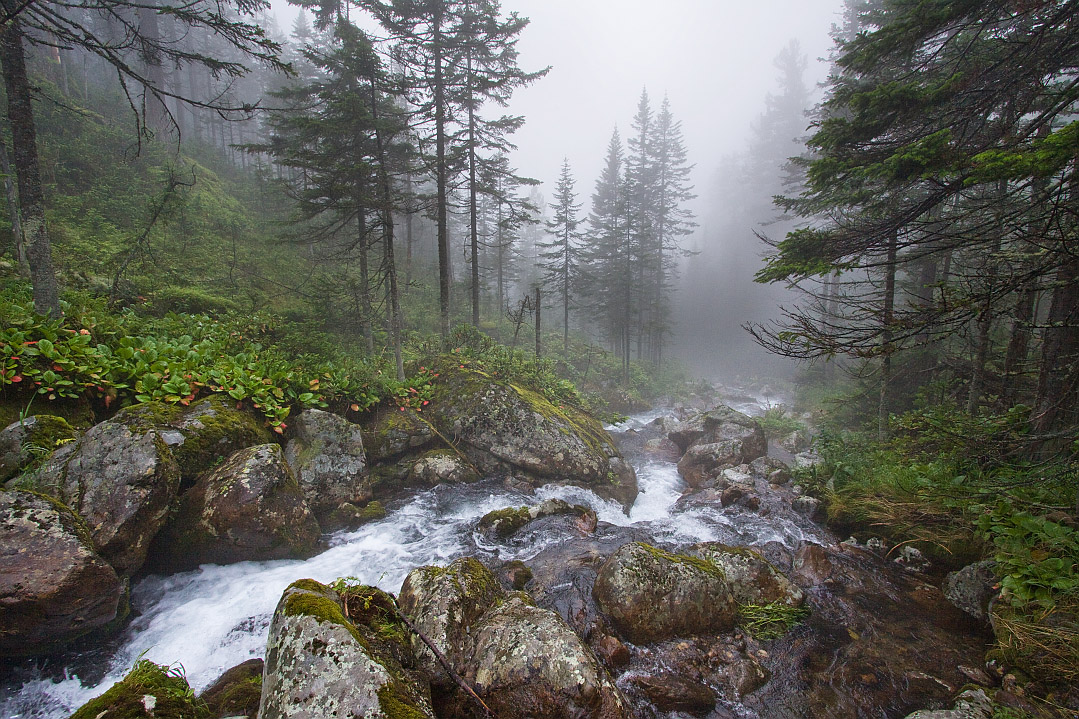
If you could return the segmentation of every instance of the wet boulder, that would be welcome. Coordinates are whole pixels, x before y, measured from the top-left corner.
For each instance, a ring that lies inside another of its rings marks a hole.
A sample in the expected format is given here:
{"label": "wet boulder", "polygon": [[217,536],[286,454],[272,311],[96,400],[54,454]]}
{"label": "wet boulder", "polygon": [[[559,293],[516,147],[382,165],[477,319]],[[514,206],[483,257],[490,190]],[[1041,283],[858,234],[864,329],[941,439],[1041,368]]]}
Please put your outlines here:
{"label": "wet boulder", "polygon": [[110,717],[169,719],[182,719],[204,716],[204,712],[195,697],[183,674],[141,658],[125,678],[85,704],[73,714],[70,719],[106,719]]}
{"label": "wet boulder", "polygon": [[637,644],[656,642],[678,636],[690,636],[708,632],[721,632],[733,628],[737,620],[738,608],[722,571],[709,561],[688,555],[670,553],[640,542],[635,542],[623,546],[611,556],[599,571],[594,586],[593,595],[600,609],[623,638]]}
{"label": "wet boulder", "polygon": [[54,499],[26,491],[0,491],[0,656],[18,656],[45,653],[105,625],[115,619],[123,585],[115,572],[95,551],[89,531],[74,512]]}
{"label": "wet boulder", "polygon": [[[287,717],[316,717],[347,716],[386,719],[434,717],[429,692],[424,682],[402,664],[400,658],[409,659],[402,629],[391,616],[369,617],[371,624],[346,618],[340,596],[330,588],[308,579],[295,582],[285,590],[274,613],[266,648],[266,662],[258,717],[262,719],[283,719]],[[368,604],[378,607],[388,606],[390,599],[376,590],[365,588],[370,591]],[[382,631],[371,627],[377,622]]]}
{"label": "wet boulder", "polygon": [[718,543],[709,542],[695,545],[690,549],[689,553],[711,563],[723,573],[732,596],[738,604],[764,605],[777,602],[794,607],[801,606],[806,598],[803,591],[791,583],[789,579],[758,552],[744,547],[734,547]]}
{"label": "wet boulder", "polygon": [[360,427],[335,414],[317,409],[306,409],[295,418],[290,429],[290,438],[285,446],[284,457],[302,490],[309,509],[321,518],[344,503],[365,503],[373,499],[367,476],[367,465]]}
{"label": "wet boulder", "polygon": [[429,423],[413,409],[384,408],[367,417],[363,423],[367,461],[374,463],[380,463],[395,459],[407,453],[413,453],[426,448],[439,441]]}
{"label": "wet boulder", "polygon": [[224,564],[241,561],[279,559],[305,556],[313,550],[320,536],[319,525],[305,503],[302,491],[285,462],[280,445],[268,444],[237,451],[220,466],[202,475],[195,485],[181,497],[177,511],[159,538],[155,548],[155,557],[164,569],[174,571],[190,569],[204,563]]}
{"label": "wet boulder", "polygon": [[999,593],[997,588],[998,580],[995,572],[996,562],[989,560],[972,564],[947,575],[944,585],[944,596],[952,604],[975,618],[985,621],[989,619],[990,605]]}
{"label": "wet boulder", "polygon": [[487,373],[447,362],[435,385],[429,418],[443,437],[451,437],[481,473],[510,473],[528,478],[534,484],[555,482],[586,487],[629,508],[638,493],[634,469],[622,459],[611,438],[596,419],[569,405],[555,405],[535,391],[505,382]]}
{"label": "wet boulder", "polygon": [[89,527],[93,543],[100,555],[122,575],[134,574],[141,568],[148,554],[151,542],[164,524],[180,485],[180,471],[162,432],[121,414],[113,419],[94,426],[75,442],[64,446],[42,468],[38,481],[44,491],[59,498],[79,514]]}
{"label": "wet boulder", "polygon": [[480,479],[479,475],[463,456],[454,450],[449,448],[429,451],[411,463],[409,468],[408,483],[413,486],[430,487],[445,483],[458,483],[473,482]]}
{"label": "wet boulder", "polygon": [[[472,630],[483,614],[506,595],[492,572],[475,559],[466,557],[454,561],[444,568],[426,566],[412,570],[406,578],[399,594],[398,600],[402,613],[409,618],[418,630],[433,642],[445,656],[454,670],[461,674],[470,658]],[[433,685],[452,689],[452,680],[448,677],[433,653],[418,637],[413,637],[412,644],[420,670]]]}
{"label": "wet boulder", "polygon": [[767,441],[761,427],[757,421],[728,407],[721,406],[707,413],[699,415],[686,423],[683,429],[672,432],[668,437],[685,450],[678,464],[679,471],[690,487],[699,487],[707,480],[717,476],[723,469],[750,463],[767,454]]}
{"label": "wet boulder", "polygon": [[47,415],[35,415],[13,423],[0,431],[0,484],[16,476],[33,462],[47,457],[59,446],[76,438],[76,432],[63,418]]}
{"label": "wet boulder", "polygon": [[156,429],[169,446],[184,481],[190,483],[201,473],[218,464],[234,452],[244,448],[270,442],[270,434],[262,420],[237,407],[225,395],[213,395],[188,405],[148,402],[125,409],[115,417],[131,426]]}
{"label": "wet boulder", "polygon": [[334,531],[340,529],[354,529],[364,524],[380,520],[386,517],[387,511],[381,502],[374,500],[361,507],[351,503],[343,503],[319,521],[323,531]]}
{"label": "wet boulder", "polygon": [[477,526],[479,530],[493,537],[504,539],[512,535],[534,520],[549,516],[572,515],[590,518],[594,513],[589,508],[579,505],[572,505],[560,499],[549,499],[533,506],[512,507],[489,512],[480,519]]}
{"label": "wet boulder", "polygon": [[534,606],[525,594],[515,593],[485,614],[475,630],[475,647],[465,675],[496,716],[515,719],[575,719],[579,717],[614,719],[633,716],[632,710],[598,659],[557,613]]}
{"label": "wet boulder", "polygon": [[654,674],[643,674],[632,677],[629,682],[634,688],[644,694],[657,709],[666,712],[682,712],[695,716],[705,716],[715,709],[716,697],[711,689],[684,676],[667,672],[658,672]]}

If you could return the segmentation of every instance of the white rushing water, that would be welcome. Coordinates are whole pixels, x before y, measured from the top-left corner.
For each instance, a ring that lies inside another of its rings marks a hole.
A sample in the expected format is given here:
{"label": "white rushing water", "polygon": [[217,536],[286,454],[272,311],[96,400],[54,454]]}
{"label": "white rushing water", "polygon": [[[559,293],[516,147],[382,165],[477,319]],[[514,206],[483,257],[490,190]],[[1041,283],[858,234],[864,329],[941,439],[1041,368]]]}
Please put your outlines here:
{"label": "white rushing water", "polygon": [[[74,670],[27,681],[0,699],[0,717],[56,719],[67,715],[123,677],[139,657],[182,668],[195,690],[200,691],[227,669],[253,657],[262,657],[271,616],[285,586],[305,576],[326,583],[348,576],[396,593],[410,569],[427,564],[443,565],[464,554],[497,553],[500,559],[528,559],[562,538],[556,534],[530,533],[527,541],[495,546],[474,533],[477,520],[489,511],[556,498],[593,507],[600,520],[621,526],[647,526],[655,539],[676,542],[718,541],[758,545],[774,540],[793,547],[804,535],[796,524],[710,506],[677,511],[675,505],[685,487],[673,462],[647,460],[636,465],[640,494],[627,516],[618,505],[581,488],[548,485],[527,496],[490,481],[469,485],[445,485],[419,493],[389,512],[385,519],[329,537],[329,549],[308,560],[239,563],[225,566],[205,565],[194,571],[164,577],[150,576],[139,581],[131,594],[137,617],[127,629],[113,656],[96,658],[109,666],[103,679],[83,682]],[[640,414],[616,429],[640,428],[663,412]]]}

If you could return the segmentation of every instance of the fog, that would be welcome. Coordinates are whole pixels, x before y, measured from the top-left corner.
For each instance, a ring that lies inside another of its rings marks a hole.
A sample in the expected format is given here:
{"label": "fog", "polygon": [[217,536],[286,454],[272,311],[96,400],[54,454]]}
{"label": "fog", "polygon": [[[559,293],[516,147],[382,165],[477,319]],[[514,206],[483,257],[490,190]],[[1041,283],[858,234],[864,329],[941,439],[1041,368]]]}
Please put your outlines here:
{"label": "fog", "polygon": [[[790,226],[767,223],[775,218],[770,196],[779,191],[778,172],[757,154],[782,157],[799,152],[794,142],[763,149],[755,131],[766,108],[766,97],[780,93],[775,57],[795,38],[808,61],[804,74],[807,109],[818,100],[816,85],[826,77],[831,25],[837,21],[842,0],[761,0],[752,4],[722,0],[669,0],[663,4],[638,0],[503,0],[503,12],[515,11],[532,21],[519,40],[520,66],[529,71],[551,66],[548,76],[516,92],[507,112],[527,117],[526,125],[513,137],[518,147],[512,158],[521,173],[542,181],[541,191],[549,198],[564,157],[571,163],[585,214],[612,129],[617,126],[625,140],[631,133],[630,123],[642,89],[647,89],[655,109],[666,94],[684,132],[697,198],[692,204],[700,227],[684,244],[699,253],[686,261],[678,294],[671,351],[700,373],[720,376],[786,373],[791,365],[760,350],[739,325],[773,316],[786,295],[782,288],[756,286],[751,280],[765,248],[753,232],[781,235]],[[273,2],[279,26],[287,32],[298,10],[281,0]],[[794,132],[803,134],[810,120],[801,117]]]}

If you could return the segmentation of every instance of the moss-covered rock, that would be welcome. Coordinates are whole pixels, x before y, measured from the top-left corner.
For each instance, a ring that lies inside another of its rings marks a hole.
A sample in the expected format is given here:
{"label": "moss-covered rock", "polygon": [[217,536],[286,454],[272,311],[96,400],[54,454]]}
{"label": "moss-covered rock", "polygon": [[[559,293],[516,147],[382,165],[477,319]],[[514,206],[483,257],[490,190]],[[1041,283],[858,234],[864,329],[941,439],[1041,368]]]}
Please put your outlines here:
{"label": "moss-covered rock", "polygon": [[[287,717],[363,717],[371,719],[414,719],[433,718],[429,690],[423,682],[386,648],[388,642],[407,652],[408,647],[398,633],[378,633],[385,616],[374,612],[353,622],[347,617],[340,596],[330,588],[310,580],[302,580],[289,586],[282,595],[271,623],[266,653],[266,663],[259,715],[260,719],[283,719]],[[382,601],[393,601],[373,589],[370,605],[379,608]]]}
{"label": "moss-covered rock", "polygon": [[50,415],[34,415],[10,424],[0,432],[0,483],[4,482],[18,474],[32,464],[42,462],[60,446],[75,439],[77,433],[66,420]]}
{"label": "moss-covered rock", "polygon": [[[492,572],[474,558],[460,558],[444,568],[429,566],[414,569],[406,578],[399,595],[399,603],[401,610],[417,628],[435,644],[458,673],[462,673],[469,656],[472,627],[488,609],[504,598],[504,592]],[[451,690],[453,684],[432,652],[417,636],[412,641],[420,669],[430,684]]]}
{"label": "moss-covered rock", "polygon": [[223,564],[241,561],[301,557],[309,555],[317,544],[321,530],[316,520],[307,507],[301,490],[284,461],[281,446],[274,444],[266,444],[237,451],[220,466],[206,473],[181,497],[178,508],[155,543],[154,561],[157,568],[172,571],[191,569],[203,563]]}
{"label": "moss-covered rock", "polygon": [[385,407],[367,416],[361,424],[364,433],[367,458],[372,463],[381,463],[395,459],[405,454],[413,454],[439,441],[433,429],[416,411],[407,408]]}
{"label": "moss-covered rock", "polygon": [[450,448],[429,450],[412,462],[409,468],[408,481],[409,485],[419,487],[430,487],[445,483],[464,483],[477,481],[480,477],[478,473],[460,453]]}
{"label": "moss-covered rock", "polygon": [[758,552],[744,547],[734,547],[718,543],[710,542],[695,545],[689,549],[689,553],[709,562],[722,572],[732,596],[738,604],[766,605],[776,602],[793,607],[801,606],[806,598],[803,591],[790,582],[788,578]]}
{"label": "moss-covered rock", "polygon": [[249,660],[229,669],[199,695],[199,699],[205,703],[209,717],[219,719],[226,717],[246,717],[250,719],[256,719],[261,697],[264,662],[261,658]]}
{"label": "moss-covered rock", "polygon": [[598,659],[556,612],[536,607],[527,595],[515,593],[486,613],[475,629],[474,648],[466,667],[466,677],[496,716],[515,719],[576,719],[580,717],[618,719],[635,716],[628,703]]}
{"label": "moss-covered rock", "polygon": [[367,464],[360,427],[335,414],[316,409],[306,409],[293,420],[288,441],[285,447],[285,458],[302,489],[309,508],[320,518],[344,503],[364,503],[373,498],[367,476]]}
{"label": "moss-covered rock", "polygon": [[540,394],[524,387],[506,383],[481,371],[458,365],[447,359],[441,365],[428,415],[429,420],[443,437],[451,438],[482,473],[509,471],[537,482],[558,482],[588,487],[600,495],[630,506],[637,495],[636,477],[632,468],[622,460],[610,437],[597,420],[571,406],[555,406]]}
{"label": "moss-covered rock", "polygon": [[38,481],[43,491],[59,498],[79,514],[88,525],[96,550],[121,574],[132,575],[142,567],[153,539],[164,524],[180,484],[179,469],[161,431],[119,414],[113,419],[93,426],[75,442],[65,444],[43,465],[38,474]]}
{"label": "moss-covered rock", "polygon": [[209,715],[205,704],[196,698],[181,670],[155,664],[147,660],[139,660],[125,678],[98,697],[92,699],[75,712],[69,719],[208,719]]}
{"label": "moss-covered rock", "polygon": [[535,506],[512,507],[492,511],[483,516],[478,523],[478,529],[492,536],[504,539],[512,535],[532,521],[543,517],[563,515],[572,515],[583,516],[588,514],[590,510],[586,507],[579,505],[571,505],[563,500],[555,499],[548,499]]}
{"label": "moss-covered rock", "polygon": [[388,514],[382,502],[374,500],[361,507],[351,503],[343,503],[323,518],[320,525],[324,531],[335,531],[341,529],[353,529],[367,523],[383,519]]}
{"label": "moss-covered rock", "polygon": [[262,420],[237,407],[223,395],[212,395],[187,406],[154,402],[149,402],[133,406],[121,411],[116,418],[132,426],[158,429],[169,445],[184,480],[190,482],[199,474],[219,464],[227,457],[239,449],[270,442],[270,435]]}
{"label": "moss-covered rock", "polygon": [[652,643],[675,637],[725,631],[733,628],[737,620],[737,604],[732,596],[723,572],[711,562],[688,555],[670,553],[640,542],[622,545],[599,570],[592,593],[600,609],[624,638],[633,643]]}
{"label": "moss-covered rock", "polygon": [[47,653],[79,637],[107,626],[116,618],[123,585],[114,570],[95,552],[89,529],[72,510],[53,498],[26,491],[0,491],[0,656],[21,656]]}

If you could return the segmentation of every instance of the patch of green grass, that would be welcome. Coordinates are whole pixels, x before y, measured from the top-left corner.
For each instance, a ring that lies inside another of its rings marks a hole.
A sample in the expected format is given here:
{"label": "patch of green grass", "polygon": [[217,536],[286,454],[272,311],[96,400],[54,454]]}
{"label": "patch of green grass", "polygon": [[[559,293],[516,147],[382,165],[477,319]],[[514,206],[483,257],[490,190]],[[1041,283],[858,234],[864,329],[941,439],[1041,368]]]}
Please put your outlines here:
{"label": "patch of green grass", "polygon": [[775,639],[787,633],[790,629],[799,624],[809,615],[809,609],[803,606],[799,607],[791,606],[780,601],[776,601],[764,605],[750,604],[742,604],[739,608],[741,619],[741,626],[753,636],[760,640],[768,640]]}

